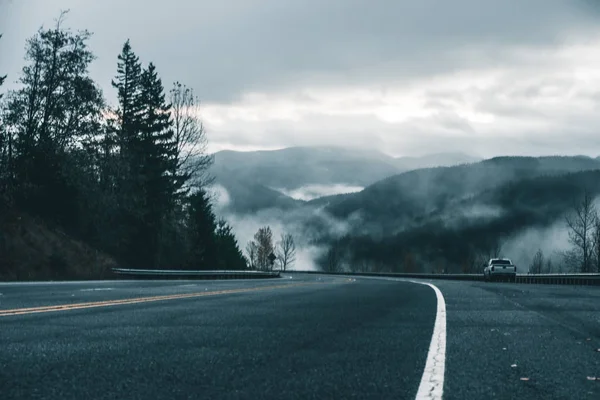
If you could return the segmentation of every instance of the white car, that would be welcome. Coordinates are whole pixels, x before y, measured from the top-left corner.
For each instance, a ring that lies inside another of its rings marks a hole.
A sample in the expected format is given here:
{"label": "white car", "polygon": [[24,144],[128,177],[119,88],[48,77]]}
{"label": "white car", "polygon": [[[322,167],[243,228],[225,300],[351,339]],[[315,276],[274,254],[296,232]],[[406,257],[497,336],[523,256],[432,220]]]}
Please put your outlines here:
{"label": "white car", "polygon": [[513,264],[511,260],[506,258],[491,258],[488,262],[483,271],[485,281],[492,281],[497,279],[515,281],[516,279],[517,267]]}

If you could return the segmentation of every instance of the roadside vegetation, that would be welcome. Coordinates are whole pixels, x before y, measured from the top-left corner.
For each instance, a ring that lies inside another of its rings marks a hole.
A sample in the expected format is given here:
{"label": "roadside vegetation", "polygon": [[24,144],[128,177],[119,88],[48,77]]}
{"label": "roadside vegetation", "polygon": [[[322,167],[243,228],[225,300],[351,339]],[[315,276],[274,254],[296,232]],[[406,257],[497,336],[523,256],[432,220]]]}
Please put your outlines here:
{"label": "roadside vegetation", "polygon": [[269,226],[262,226],[255,234],[253,240],[249,241],[246,247],[246,258],[249,268],[257,270],[268,271],[278,270],[285,271],[293,267],[296,261],[296,245],[293,236],[288,233],[282,233],[280,239],[274,243],[273,232]]}
{"label": "roadside vegetation", "polygon": [[[206,152],[206,134],[198,113],[199,101],[192,88],[178,82],[165,86],[160,77],[160,66],[141,61],[129,40],[125,40],[121,49],[115,49],[115,70],[112,85],[118,99],[117,104],[108,104],[99,86],[88,74],[95,55],[88,46],[92,34],[87,31],[74,31],[64,26],[64,12],[52,28],[39,30],[26,43],[26,54],[21,75],[8,78],[17,81],[17,88],[0,94],[0,203],[0,276],[7,278],[101,277],[111,265],[138,268],[218,269],[245,269],[246,262],[227,221],[216,218],[206,186],[211,182],[209,171],[212,159]],[[0,85],[7,79],[2,75]]]}

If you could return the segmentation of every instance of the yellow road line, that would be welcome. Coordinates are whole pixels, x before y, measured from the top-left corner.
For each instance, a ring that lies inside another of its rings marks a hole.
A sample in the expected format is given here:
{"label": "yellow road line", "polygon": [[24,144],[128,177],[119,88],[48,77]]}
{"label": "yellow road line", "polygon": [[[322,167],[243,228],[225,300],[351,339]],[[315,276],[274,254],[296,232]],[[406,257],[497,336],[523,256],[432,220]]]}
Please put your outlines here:
{"label": "yellow road line", "polygon": [[283,288],[296,287],[321,283],[319,282],[304,283],[280,285],[238,289],[231,289],[227,290],[198,292],[192,293],[145,297],[124,299],[82,303],[35,307],[3,310],[0,310],[0,317],[37,313],[51,312],[73,310],[121,305],[180,299],[209,296],[249,292],[262,291]]}

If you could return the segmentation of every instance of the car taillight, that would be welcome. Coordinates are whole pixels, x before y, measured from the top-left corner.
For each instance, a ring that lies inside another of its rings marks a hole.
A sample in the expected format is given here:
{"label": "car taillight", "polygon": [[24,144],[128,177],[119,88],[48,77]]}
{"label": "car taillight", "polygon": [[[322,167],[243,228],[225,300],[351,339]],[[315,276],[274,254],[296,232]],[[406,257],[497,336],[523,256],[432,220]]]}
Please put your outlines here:
{"label": "car taillight", "polygon": [[514,266],[515,274],[517,272],[517,268],[518,267]]}

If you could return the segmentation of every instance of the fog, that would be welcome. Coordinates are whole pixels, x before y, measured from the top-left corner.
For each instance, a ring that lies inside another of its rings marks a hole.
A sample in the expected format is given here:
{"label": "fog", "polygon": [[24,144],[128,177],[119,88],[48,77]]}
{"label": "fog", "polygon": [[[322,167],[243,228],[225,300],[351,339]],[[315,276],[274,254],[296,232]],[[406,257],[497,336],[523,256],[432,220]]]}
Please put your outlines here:
{"label": "fog", "polygon": [[456,208],[452,208],[442,213],[441,218],[443,225],[447,228],[457,229],[467,224],[478,222],[488,221],[493,219],[502,217],[506,212],[500,207],[495,205],[479,204],[464,206],[460,206]]}
{"label": "fog", "polygon": [[[433,250],[441,252],[434,257],[447,258],[450,268],[459,268],[461,254],[467,257],[471,243],[475,252],[486,253],[497,243],[501,246],[503,256],[510,258],[520,267],[520,271],[527,272],[538,249],[542,251],[545,260],[550,260],[554,271],[565,270],[564,255],[567,250],[572,250],[563,213],[570,211],[570,196],[575,201],[579,195],[578,190],[597,181],[598,161],[587,158],[550,157],[546,158],[517,158],[505,157],[476,164],[445,168],[424,169],[400,174],[365,187],[339,184],[305,185],[296,189],[283,192],[297,199],[308,200],[337,193],[347,193],[353,189],[357,191],[341,198],[306,204],[269,205],[257,212],[245,213],[233,206],[237,199],[231,197],[234,193],[217,184],[213,187],[216,213],[226,218],[232,224],[242,250],[261,226],[271,226],[276,242],[283,232],[294,235],[298,250],[298,261],[294,267],[298,269],[317,269],[316,261],[335,239],[341,238],[342,245],[349,256],[361,254],[358,259],[366,257],[387,257],[385,262],[395,269],[405,249],[430,264]],[[565,178],[565,172],[595,170]],[[600,210],[600,199],[596,199],[596,208]],[[251,186],[247,195],[253,195]]]}
{"label": "fog", "polygon": [[215,212],[218,216],[226,219],[233,229],[240,247],[244,253],[247,243],[252,240],[259,228],[269,226],[273,232],[274,245],[278,241],[283,233],[289,233],[293,235],[296,246],[296,261],[291,269],[312,270],[318,270],[315,261],[320,254],[328,249],[325,245],[319,245],[319,238],[323,235],[329,237],[340,237],[347,233],[350,228],[349,222],[336,219],[321,208],[311,207],[305,207],[289,211],[273,208],[260,210],[256,213],[242,215],[228,211],[227,206],[230,202],[230,196],[227,190],[221,185],[214,185],[209,189],[212,195]]}
{"label": "fog", "polygon": [[563,255],[565,251],[569,250],[573,247],[569,242],[569,231],[564,220],[560,219],[547,228],[528,228],[505,240],[502,245],[501,256],[511,259],[518,269],[520,273],[527,273],[537,251],[541,249],[545,261],[550,259],[553,267],[551,271],[546,272],[566,272],[567,268],[563,264]]}
{"label": "fog", "polygon": [[272,188],[296,200],[310,201],[317,198],[334,195],[360,192],[365,187],[345,184],[343,182],[338,184],[312,184],[293,189],[277,188]]}

